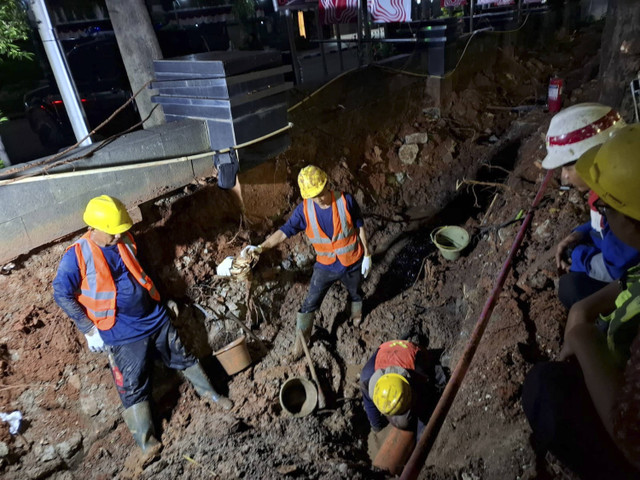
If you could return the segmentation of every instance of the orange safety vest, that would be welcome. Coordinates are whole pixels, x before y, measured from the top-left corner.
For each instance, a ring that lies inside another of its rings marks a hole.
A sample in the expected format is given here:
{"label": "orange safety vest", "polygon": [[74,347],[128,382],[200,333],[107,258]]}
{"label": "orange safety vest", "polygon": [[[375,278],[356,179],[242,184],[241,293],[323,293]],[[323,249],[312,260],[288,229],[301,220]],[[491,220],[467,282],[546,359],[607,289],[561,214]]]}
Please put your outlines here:
{"label": "orange safety vest", "polygon": [[304,200],[304,213],[307,226],[305,232],[315,249],[318,262],[325,265],[330,265],[334,263],[336,258],[345,266],[353,265],[363,256],[364,250],[358,238],[357,232],[347,208],[347,204],[342,192],[331,192],[331,202],[333,229],[333,237],[329,238],[321,228],[317,220],[313,199]]}
{"label": "orange safety vest", "polygon": [[389,367],[401,367],[407,370],[415,370],[415,360],[416,356],[419,351],[419,347],[410,342],[401,340],[394,340],[383,343],[378,349],[374,366],[375,371]]}
{"label": "orange safety vest", "polygon": [[[96,326],[100,330],[110,330],[115,323],[116,313],[116,297],[117,293],[114,280],[106,260],[100,248],[90,237],[89,231],[67,249],[74,248],[77,258],[82,280],[79,291],[76,292],[76,297],[79,303],[85,308],[87,316]],[[149,293],[154,300],[160,301],[160,296],[152,281],[142,269],[136,258],[137,247],[133,238],[130,233],[126,232],[117,244],[119,253],[126,267],[132,275]]]}

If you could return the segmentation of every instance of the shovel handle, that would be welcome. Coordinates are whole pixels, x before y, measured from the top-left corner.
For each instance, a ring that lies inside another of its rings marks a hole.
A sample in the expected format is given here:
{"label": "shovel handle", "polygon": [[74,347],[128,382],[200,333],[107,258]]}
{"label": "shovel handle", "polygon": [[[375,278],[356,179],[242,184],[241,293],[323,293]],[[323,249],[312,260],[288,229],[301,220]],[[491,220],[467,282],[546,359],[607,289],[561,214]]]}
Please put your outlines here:
{"label": "shovel handle", "polygon": [[303,335],[302,330],[297,329],[298,339],[301,343],[310,367],[312,377],[317,386],[318,392],[318,406],[321,410],[326,407],[326,399],[324,393],[317,376],[315,368],[313,364],[309,350]]}

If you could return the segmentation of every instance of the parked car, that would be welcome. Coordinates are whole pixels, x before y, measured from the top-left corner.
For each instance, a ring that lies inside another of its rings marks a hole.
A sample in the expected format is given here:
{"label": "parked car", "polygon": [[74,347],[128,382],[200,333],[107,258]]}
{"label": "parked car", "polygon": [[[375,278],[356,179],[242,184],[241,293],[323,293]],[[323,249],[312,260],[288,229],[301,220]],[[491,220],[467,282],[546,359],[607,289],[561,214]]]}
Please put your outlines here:
{"label": "parked car", "polygon": [[[131,93],[125,69],[120,56],[114,35],[99,35],[64,41],[63,46],[72,75],[76,84],[90,129],[95,128],[113,113],[131,97]],[[26,116],[32,129],[39,137],[44,146],[57,148],[75,143],[75,138],[60,94],[52,74],[50,74],[44,85],[27,93],[24,97]],[[132,102],[99,132],[99,136],[106,137],[123,131],[141,120],[134,102]]]}

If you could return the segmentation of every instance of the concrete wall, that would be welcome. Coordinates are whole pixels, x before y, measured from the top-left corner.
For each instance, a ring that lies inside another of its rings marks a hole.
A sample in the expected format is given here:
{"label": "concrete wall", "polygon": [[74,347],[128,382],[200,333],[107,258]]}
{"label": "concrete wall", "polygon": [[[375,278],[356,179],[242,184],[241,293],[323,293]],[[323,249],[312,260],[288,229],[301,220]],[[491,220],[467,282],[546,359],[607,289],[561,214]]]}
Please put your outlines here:
{"label": "concrete wall", "polygon": [[[206,124],[200,121],[189,121],[171,123],[149,130],[134,132],[124,136],[96,151],[88,158],[49,170],[48,173],[87,172],[68,176],[35,177],[12,183],[0,185],[0,237],[2,241],[0,252],[0,265],[41,246],[85,227],[82,218],[82,213],[89,199],[102,194],[108,194],[119,198],[130,208],[188,184],[196,177],[211,175],[213,164],[211,157],[162,165],[153,165],[161,160],[211,151]],[[89,169],[113,167],[148,162],[149,167],[93,173]],[[77,150],[64,158],[75,158],[95,148],[95,144],[91,147]],[[40,171],[39,167],[30,168],[26,173]],[[0,175],[1,180],[12,178]]]}

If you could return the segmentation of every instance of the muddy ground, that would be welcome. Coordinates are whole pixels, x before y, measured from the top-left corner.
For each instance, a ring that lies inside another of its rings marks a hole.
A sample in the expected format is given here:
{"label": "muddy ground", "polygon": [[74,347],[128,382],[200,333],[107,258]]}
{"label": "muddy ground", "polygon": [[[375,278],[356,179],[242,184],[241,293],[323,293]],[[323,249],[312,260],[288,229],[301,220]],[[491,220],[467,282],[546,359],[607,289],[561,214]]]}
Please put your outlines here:
{"label": "muddy ground", "polygon": [[[183,308],[176,323],[187,345],[202,358],[215,384],[236,402],[229,414],[207,406],[179,376],[157,364],[153,402],[164,449],[160,459],[141,473],[138,478],[319,478],[344,479],[385,478],[384,473],[372,471],[367,453],[368,426],[357,387],[359,370],[381,342],[409,333],[421,335],[423,346],[436,354],[445,368],[454,369],[521,224],[517,213],[529,210],[544,174],[539,165],[545,153],[544,137],[551,115],[542,109],[549,74],[559,71],[566,80],[566,104],[595,100],[599,26],[558,37],[555,52],[503,50],[493,64],[465,79],[454,79],[454,91],[438,110],[427,92],[425,79],[373,68],[346,76],[292,111],[292,146],[285,154],[241,174],[244,211],[229,193],[218,190],[213,179],[200,179],[183,190],[142,206],[143,220],[133,228],[143,253],[142,257],[166,298],[174,298]],[[9,435],[7,425],[0,424],[0,465],[2,478],[100,479],[129,477],[123,464],[136,445],[123,423],[106,356],[88,352],[84,339],[52,299],[51,281],[70,237],[17,260],[15,268],[0,276],[0,411],[21,410],[24,418],[19,435]],[[534,454],[520,403],[521,382],[533,363],[557,354],[565,313],[555,294],[557,275],[550,251],[563,236],[587,217],[584,199],[574,191],[560,192],[557,178],[550,183],[516,258],[476,357],[423,470],[421,478],[452,479],[560,478],[556,463]],[[300,167],[312,162],[326,169],[335,187],[352,193],[362,207],[373,253],[373,272],[364,284],[366,319],[358,329],[347,323],[346,292],[339,286],[332,287],[317,317],[311,352],[328,395],[329,408],[303,418],[293,418],[284,413],[277,397],[284,380],[296,376],[311,377],[304,361],[286,365],[281,359],[292,347],[296,311],[306,292],[314,254],[301,234],[262,256],[247,282],[215,278],[215,265],[247,244],[259,242],[284,222],[299,200],[295,179]],[[244,320],[268,347],[265,354],[251,342],[252,366],[229,378],[210,354],[222,331],[240,335],[233,322],[208,319],[189,305],[194,301],[210,308],[221,319],[230,311]],[[428,238],[432,228],[447,224],[464,225],[473,240],[458,261],[444,261]],[[407,135],[420,132],[428,133],[413,163],[403,163],[397,154]]]}

